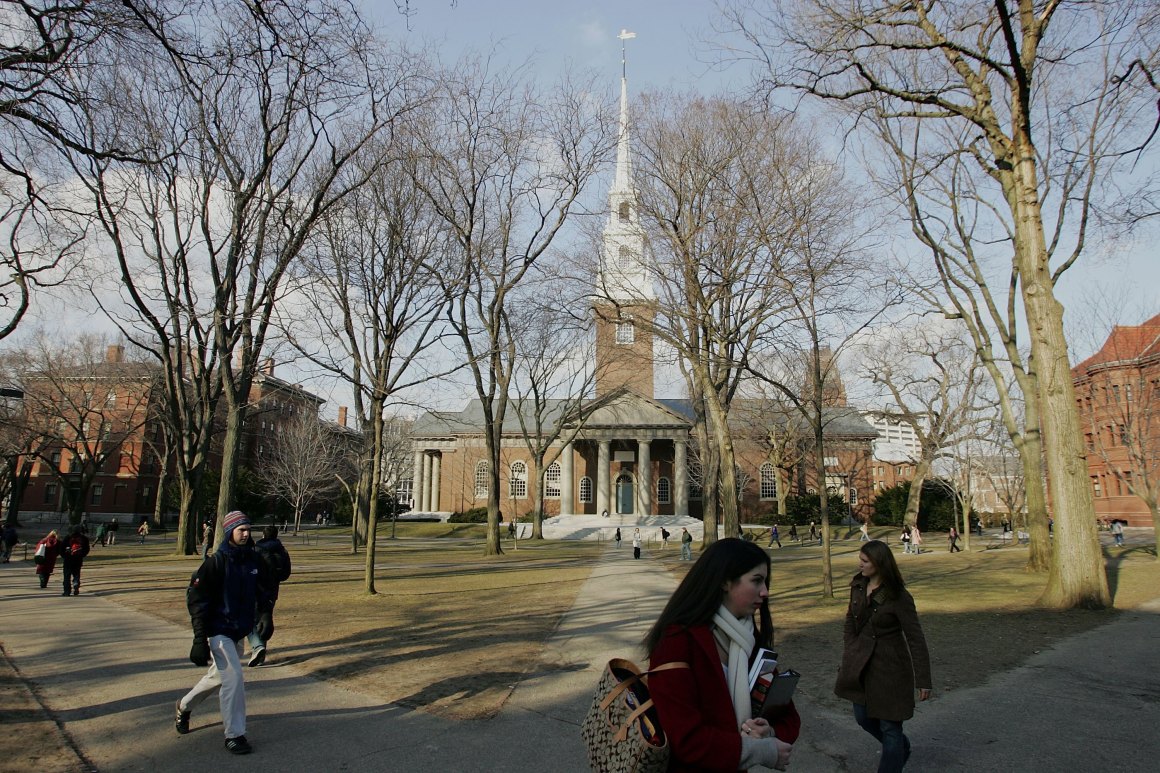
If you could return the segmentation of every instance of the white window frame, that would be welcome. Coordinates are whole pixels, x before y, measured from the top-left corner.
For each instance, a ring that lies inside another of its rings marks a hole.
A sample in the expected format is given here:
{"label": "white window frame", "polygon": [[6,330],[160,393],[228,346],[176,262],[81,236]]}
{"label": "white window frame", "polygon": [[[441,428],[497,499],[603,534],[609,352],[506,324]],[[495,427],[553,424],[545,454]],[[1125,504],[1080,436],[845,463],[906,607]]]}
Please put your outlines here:
{"label": "white window frame", "polygon": [[514,499],[526,499],[528,494],[527,477],[527,464],[521,460],[517,460],[512,462],[509,468],[509,498]]}
{"label": "white window frame", "polygon": [[475,483],[475,499],[487,498],[488,494],[490,473],[488,460],[480,460],[475,467],[474,481]]}
{"label": "white window frame", "polygon": [[759,473],[760,477],[760,500],[765,501],[776,500],[777,495],[776,472],[772,463],[767,461],[761,465]]}
{"label": "white window frame", "polygon": [[550,499],[561,499],[561,466],[559,462],[553,462],[545,472],[545,498]]}
{"label": "white window frame", "polygon": [[593,482],[591,477],[587,476],[583,476],[580,480],[579,485],[579,502],[582,504],[589,504],[593,502]]}

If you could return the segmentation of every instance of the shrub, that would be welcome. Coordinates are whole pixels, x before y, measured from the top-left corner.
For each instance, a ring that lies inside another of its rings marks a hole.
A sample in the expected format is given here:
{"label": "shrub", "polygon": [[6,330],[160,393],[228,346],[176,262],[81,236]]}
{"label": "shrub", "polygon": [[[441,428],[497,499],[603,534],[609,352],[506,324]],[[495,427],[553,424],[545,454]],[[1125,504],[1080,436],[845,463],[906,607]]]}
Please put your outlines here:
{"label": "shrub", "polygon": [[[820,521],[820,496],[816,494],[806,494],[797,496],[788,496],[786,500],[787,522],[799,525],[808,525],[811,521],[816,522]],[[839,518],[843,518],[847,513],[847,504],[840,494],[830,494],[828,498],[828,510],[831,522]]]}
{"label": "shrub", "polygon": [[[947,531],[954,520],[955,505],[946,485],[937,480],[926,480],[923,485],[917,522],[920,530]],[[905,514],[907,499],[912,485],[908,480],[891,487],[878,491],[874,501],[874,522],[878,524],[901,527]]]}
{"label": "shrub", "polygon": [[453,523],[487,523],[487,507],[477,507],[464,512],[458,512],[454,513],[449,517],[448,522]]}

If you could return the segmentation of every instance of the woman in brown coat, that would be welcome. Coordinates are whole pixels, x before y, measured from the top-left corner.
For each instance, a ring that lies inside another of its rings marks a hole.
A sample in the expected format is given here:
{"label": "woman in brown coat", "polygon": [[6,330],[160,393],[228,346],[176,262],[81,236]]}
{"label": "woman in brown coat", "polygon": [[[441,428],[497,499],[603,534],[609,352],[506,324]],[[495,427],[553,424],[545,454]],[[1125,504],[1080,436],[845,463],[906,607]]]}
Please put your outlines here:
{"label": "woman in brown coat", "polygon": [[916,686],[920,702],[930,698],[932,681],[927,647],[912,597],[906,588],[892,553],[886,544],[877,540],[864,543],[859,554],[859,572],[851,581],[851,596],[845,621],[843,658],[834,691],[840,697],[852,701],[856,722],[883,744],[878,773],[895,773],[902,770],[910,754],[910,742],[903,732],[902,723],[913,716]]}

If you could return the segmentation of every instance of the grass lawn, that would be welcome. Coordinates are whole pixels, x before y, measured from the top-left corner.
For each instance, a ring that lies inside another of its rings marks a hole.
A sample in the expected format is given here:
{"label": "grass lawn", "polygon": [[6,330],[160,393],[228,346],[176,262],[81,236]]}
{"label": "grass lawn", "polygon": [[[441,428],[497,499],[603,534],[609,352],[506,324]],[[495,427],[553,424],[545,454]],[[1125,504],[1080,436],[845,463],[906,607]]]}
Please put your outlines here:
{"label": "grass lawn", "polygon": [[[496,714],[519,679],[538,666],[543,644],[572,603],[602,545],[573,542],[520,542],[516,551],[505,537],[506,556],[482,559],[483,526],[402,523],[395,541],[380,536],[375,596],[363,593],[363,554],[350,555],[349,538],[340,530],[325,530],[308,544],[291,537],[285,541],[294,561],[294,574],[282,590],[269,659],[295,662],[318,677],[343,683],[358,691],[451,718],[483,718]],[[1046,578],[1025,572],[1026,549],[1014,546],[949,555],[941,543],[935,552],[897,556],[918,607],[932,655],[936,691],[945,692],[976,685],[1015,666],[1053,642],[1111,620],[1119,611],[1059,613],[1034,607]],[[834,600],[820,597],[820,547],[789,546],[773,550],[772,600],[777,646],[786,664],[809,676],[800,689],[821,705],[846,709],[829,691],[840,659],[847,582],[856,569],[857,540],[834,542]],[[183,626],[189,625],[182,595],[198,558],[175,558],[160,541],[93,550],[91,569],[100,569],[101,594]],[[1128,609],[1157,596],[1160,568],[1150,548],[1109,549],[1107,559],[1117,609]],[[675,550],[645,554],[676,573],[686,571]],[[132,572],[104,570],[131,563]]]}

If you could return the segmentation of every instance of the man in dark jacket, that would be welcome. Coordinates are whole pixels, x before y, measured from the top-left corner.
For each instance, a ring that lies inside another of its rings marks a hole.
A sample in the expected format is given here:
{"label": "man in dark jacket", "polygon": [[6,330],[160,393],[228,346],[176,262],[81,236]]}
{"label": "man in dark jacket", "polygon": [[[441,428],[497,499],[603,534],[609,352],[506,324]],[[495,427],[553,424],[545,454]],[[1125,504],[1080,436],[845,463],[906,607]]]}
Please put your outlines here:
{"label": "man in dark jacket", "polygon": [[220,707],[226,739],[225,748],[233,754],[248,754],[252,749],[245,736],[245,691],[241,660],[244,637],[256,626],[264,641],[273,635],[273,580],[266,566],[257,553],[250,535],[250,519],[240,511],[231,511],[223,520],[225,539],[217,551],[204,561],[194,574],[187,592],[187,602],[194,638],[189,657],[195,665],[209,666],[205,676],[176,704],[176,729],[179,734],[189,733],[189,721],[193,708],[215,692],[220,691]]}
{"label": "man in dark jacket", "polygon": [[[278,538],[278,528],[272,524],[263,528],[263,538],[255,544],[257,552],[266,565],[268,571],[273,580],[273,598],[276,603],[280,584],[288,579],[291,573],[291,559],[283,544]],[[251,648],[251,655],[247,666],[254,667],[259,666],[264,662],[266,655],[266,642],[256,627],[247,637]]]}
{"label": "man in dark jacket", "polygon": [[63,596],[79,595],[80,579],[81,571],[84,559],[90,552],[91,545],[81,526],[75,525],[71,527],[69,536],[64,540],[61,550],[61,554],[63,561]]}

